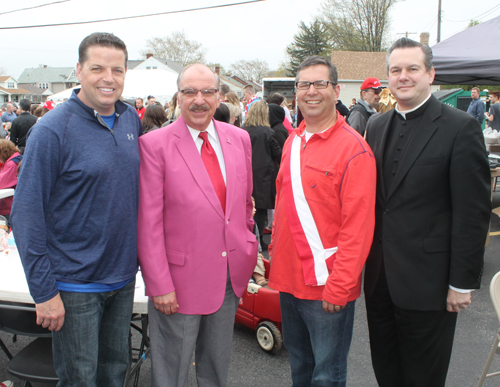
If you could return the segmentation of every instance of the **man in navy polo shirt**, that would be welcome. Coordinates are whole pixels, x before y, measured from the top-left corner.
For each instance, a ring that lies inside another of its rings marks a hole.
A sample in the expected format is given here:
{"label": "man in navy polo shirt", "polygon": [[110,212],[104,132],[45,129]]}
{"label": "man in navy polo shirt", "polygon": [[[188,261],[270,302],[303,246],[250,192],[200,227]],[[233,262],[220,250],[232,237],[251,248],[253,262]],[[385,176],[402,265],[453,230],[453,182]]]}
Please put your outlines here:
{"label": "man in navy polo shirt", "polygon": [[16,191],[11,218],[14,233],[31,294],[36,304],[37,323],[53,331],[54,365],[62,386],[85,386],[122,387],[129,361],[128,340],[137,268],[137,233],[139,165],[138,138],[142,130],[141,122],[134,108],[119,100],[124,86],[127,58],[126,46],[118,37],[107,33],[94,33],[85,38],[80,45],[76,74],[81,84],[68,101],[47,113],[31,130]]}

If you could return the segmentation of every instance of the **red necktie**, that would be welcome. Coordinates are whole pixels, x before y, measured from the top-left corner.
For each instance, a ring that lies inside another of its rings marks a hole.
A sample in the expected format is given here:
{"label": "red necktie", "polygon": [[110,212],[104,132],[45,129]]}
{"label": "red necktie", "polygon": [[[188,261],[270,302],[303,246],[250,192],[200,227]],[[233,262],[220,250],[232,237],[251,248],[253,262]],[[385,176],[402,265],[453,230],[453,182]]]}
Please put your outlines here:
{"label": "red necktie", "polygon": [[201,150],[201,156],[220,202],[223,210],[225,213],[226,195],[226,187],[216,153],[208,140],[208,135],[206,131],[199,133],[199,137],[204,141]]}

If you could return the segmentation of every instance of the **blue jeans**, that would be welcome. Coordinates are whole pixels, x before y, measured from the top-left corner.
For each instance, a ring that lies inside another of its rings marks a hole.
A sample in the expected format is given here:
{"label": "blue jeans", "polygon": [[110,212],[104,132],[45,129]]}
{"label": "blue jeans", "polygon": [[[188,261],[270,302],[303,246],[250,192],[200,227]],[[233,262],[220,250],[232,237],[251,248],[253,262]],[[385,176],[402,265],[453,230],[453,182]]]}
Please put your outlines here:
{"label": "blue jeans", "polygon": [[135,286],[135,278],[121,289],[115,291],[98,293],[80,293],[60,291],[65,310],[65,319],[62,329],[58,332],[53,332],[53,353],[55,369],[59,379],[58,387],[122,387],[129,363],[129,336]]}
{"label": "blue jeans", "polygon": [[355,301],[348,302],[345,308],[339,312],[333,314],[323,312],[322,301],[298,299],[287,293],[280,292],[280,300],[284,341],[285,346],[288,350],[291,368],[293,387],[318,387],[322,386],[337,387],[346,386],[347,370],[347,359],[352,338],[355,305]]}

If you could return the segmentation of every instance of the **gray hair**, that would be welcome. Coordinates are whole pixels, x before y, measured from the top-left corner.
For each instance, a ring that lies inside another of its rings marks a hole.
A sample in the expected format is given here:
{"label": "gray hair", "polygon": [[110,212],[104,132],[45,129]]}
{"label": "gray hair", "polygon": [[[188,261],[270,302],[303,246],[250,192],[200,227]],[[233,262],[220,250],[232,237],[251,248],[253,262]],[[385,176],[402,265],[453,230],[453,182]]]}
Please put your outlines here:
{"label": "gray hair", "polygon": [[299,75],[300,71],[304,69],[312,66],[321,65],[327,66],[329,70],[329,75],[330,81],[337,85],[338,81],[338,76],[336,67],[326,58],[318,56],[309,56],[301,63],[297,69],[295,81],[297,82],[299,79]]}
{"label": "gray hair", "polygon": [[393,43],[387,52],[386,59],[386,64],[388,74],[389,72],[389,60],[392,53],[395,49],[400,49],[409,48],[420,47],[424,55],[424,61],[425,67],[428,73],[433,67],[432,59],[433,61],[433,55],[432,51],[430,47],[421,43],[405,37],[402,37]]}

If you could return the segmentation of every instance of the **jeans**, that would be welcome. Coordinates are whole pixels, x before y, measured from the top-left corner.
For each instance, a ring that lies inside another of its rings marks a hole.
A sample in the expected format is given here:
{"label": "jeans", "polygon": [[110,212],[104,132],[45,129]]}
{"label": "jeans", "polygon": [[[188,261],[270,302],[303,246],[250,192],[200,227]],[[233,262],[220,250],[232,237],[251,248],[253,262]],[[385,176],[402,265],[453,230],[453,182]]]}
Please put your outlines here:
{"label": "jeans", "polygon": [[121,289],[115,291],[98,293],[80,293],[60,291],[65,310],[65,319],[62,329],[58,332],[53,331],[53,353],[55,369],[59,379],[58,387],[122,387],[125,378],[129,361],[129,336],[135,286],[135,278]]}
{"label": "jeans", "polygon": [[288,350],[291,368],[293,387],[318,387],[322,386],[337,387],[346,386],[347,370],[347,359],[352,338],[355,305],[355,301],[348,302],[344,309],[333,314],[323,312],[322,301],[298,299],[287,293],[280,292],[280,300],[284,341],[285,346]]}

